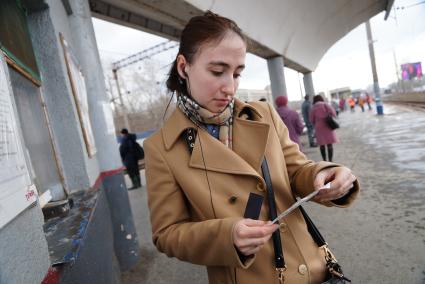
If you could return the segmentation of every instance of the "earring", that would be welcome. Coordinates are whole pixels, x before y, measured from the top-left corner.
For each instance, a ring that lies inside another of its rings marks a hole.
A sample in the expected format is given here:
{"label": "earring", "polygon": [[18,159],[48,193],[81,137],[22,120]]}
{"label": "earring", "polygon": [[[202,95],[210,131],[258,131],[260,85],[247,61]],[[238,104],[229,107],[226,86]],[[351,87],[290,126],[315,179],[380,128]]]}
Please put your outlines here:
{"label": "earring", "polygon": [[184,78],[183,80],[179,75],[178,80],[178,81],[180,85],[184,85],[184,81],[183,83]]}

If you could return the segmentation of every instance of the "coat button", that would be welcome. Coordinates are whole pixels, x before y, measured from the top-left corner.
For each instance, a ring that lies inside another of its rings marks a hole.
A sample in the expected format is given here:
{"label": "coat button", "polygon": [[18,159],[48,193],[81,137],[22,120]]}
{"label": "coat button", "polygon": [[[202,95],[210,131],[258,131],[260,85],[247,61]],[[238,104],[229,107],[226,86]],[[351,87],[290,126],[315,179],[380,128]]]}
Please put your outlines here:
{"label": "coat button", "polygon": [[282,222],[282,223],[279,224],[279,229],[281,233],[283,233],[287,231],[287,225],[286,224]]}
{"label": "coat button", "polygon": [[264,191],[265,189],[263,183],[259,182],[257,185],[257,190],[260,191]]}
{"label": "coat button", "polygon": [[298,271],[301,275],[305,275],[307,272],[307,266],[305,264],[301,264],[300,266],[299,264]]}
{"label": "coat button", "polygon": [[233,204],[236,203],[237,199],[237,197],[235,196],[231,196],[229,199],[229,203]]}

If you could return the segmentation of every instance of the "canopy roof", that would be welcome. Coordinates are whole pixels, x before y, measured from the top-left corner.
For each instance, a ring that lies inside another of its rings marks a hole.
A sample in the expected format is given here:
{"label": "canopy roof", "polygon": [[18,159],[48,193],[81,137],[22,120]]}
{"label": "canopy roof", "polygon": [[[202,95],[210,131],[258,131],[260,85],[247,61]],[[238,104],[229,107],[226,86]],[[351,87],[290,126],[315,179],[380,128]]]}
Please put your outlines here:
{"label": "canopy roof", "polygon": [[329,48],[345,35],[364,22],[382,11],[387,10],[387,14],[393,4],[393,0],[269,0],[262,1],[254,0],[176,0],[172,1],[162,0],[90,0],[90,4],[93,15],[106,20],[140,29],[172,39],[177,40],[185,24],[192,16],[201,14],[205,11],[209,10],[235,20],[245,33],[252,41],[250,52],[264,58],[279,56],[284,56],[285,66],[304,73],[315,70],[320,60]]}

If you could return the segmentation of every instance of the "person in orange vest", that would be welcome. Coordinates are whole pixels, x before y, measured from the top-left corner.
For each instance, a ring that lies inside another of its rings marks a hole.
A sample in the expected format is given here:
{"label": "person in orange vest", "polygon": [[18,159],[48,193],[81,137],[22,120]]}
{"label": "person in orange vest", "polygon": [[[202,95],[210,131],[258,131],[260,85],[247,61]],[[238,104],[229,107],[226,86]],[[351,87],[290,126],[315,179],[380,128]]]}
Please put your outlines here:
{"label": "person in orange vest", "polygon": [[351,95],[348,99],[348,103],[350,107],[351,112],[354,112],[355,110],[355,101],[353,97]]}
{"label": "person in orange vest", "polygon": [[368,93],[366,93],[366,99],[365,97],[366,101],[367,105],[368,105],[368,109],[369,111],[372,110],[371,104],[372,100],[372,99]]}
{"label": "person in orange vest", "polygon": [[358,104],[362,111],[363,113],[364,111],[364,100],[361,94],[358,98]]}

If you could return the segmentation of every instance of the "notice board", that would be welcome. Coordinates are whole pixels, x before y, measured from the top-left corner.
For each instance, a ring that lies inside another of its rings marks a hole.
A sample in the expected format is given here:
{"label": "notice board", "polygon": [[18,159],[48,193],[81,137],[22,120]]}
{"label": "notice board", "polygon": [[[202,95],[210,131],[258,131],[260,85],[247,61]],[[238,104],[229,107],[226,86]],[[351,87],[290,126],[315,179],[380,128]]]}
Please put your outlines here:
{"label": "notice board", "polygon": [[37,200],[37,192],[35,186],[31,185],[31,181],[22,145],[23,145],[17,122],[17,115],[15,110],[12,90],[6,62],[4,55],[0,50],[0,229],[26,208],[32,204]]}
{"label": "notice board", "polygon": [[64,38],[62,34],[60,34],[60,37],[64,52],[65,59],[72,90],[82,130],[83,136],[85,142],[88,155],[90,158],[94,156],[96,152],[95,142],[91,124],[89,115],[89,111],[87,93],[84,76],[79,66],[78,62],[76,58],[71,51],[68,44]]}

